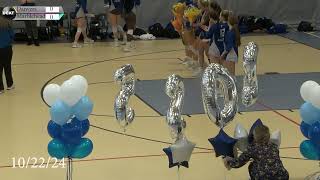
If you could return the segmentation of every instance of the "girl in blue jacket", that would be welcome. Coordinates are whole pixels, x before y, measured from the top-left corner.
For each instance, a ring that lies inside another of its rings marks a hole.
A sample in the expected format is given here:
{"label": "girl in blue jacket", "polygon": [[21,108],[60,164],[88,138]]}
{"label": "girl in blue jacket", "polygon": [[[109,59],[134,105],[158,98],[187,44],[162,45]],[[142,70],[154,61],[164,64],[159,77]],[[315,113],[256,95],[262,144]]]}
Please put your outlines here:
{"label": "girl in blue jacket", "polygon": [[12,43],[14,36],[13,30],[12,29],[10,20],[7,19],[2,16],[2,13],[0,13],[0,63],[0,94],[4,93],[4,88],[2,76],[4,70],[7,84],[7,90],[9,90],[14,89],[14,85],[13,81],[11,64],[13,52],[12,49]]}
{"label": "girl in blue jacket", "polygon": [[93,43],[94,41],[87,36],[87,29],[86,14],[88,13],[87,8],[87,0],[76,0],[76,9],[75,9],[77,28],[77,32],[76,32],[74,41],[72,47],[74,48],[78,48],[82,47],[78,42],[80,35],[82,34],[84,38],[84,43]]}

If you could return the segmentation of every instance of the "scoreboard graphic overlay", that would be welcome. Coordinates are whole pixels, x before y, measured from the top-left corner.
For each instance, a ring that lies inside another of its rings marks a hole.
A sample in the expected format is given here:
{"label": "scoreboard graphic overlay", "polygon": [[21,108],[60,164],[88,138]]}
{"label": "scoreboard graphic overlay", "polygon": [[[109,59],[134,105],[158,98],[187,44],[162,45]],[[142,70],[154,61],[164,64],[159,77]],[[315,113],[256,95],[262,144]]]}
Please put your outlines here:
{"label": "scoreboard graphic overlay", "polygon": [[64,11],[62,7],[56,7],[36,6],[14,6],[12,7],[5,7],[2,12],[3,16],[13,20],[24,20],[22,21],[29,20],[59,20],[63,17],[64,13]]}

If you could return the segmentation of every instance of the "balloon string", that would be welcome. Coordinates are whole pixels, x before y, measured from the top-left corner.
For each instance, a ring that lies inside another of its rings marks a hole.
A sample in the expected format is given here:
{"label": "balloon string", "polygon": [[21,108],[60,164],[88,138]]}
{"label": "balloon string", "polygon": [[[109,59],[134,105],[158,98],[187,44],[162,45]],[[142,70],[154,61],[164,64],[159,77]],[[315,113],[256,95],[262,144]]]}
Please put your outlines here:
{"label": "balloon string", "polygon": [[72,158],[68,157],[67,166],[67,172],[66,179],[68,180],[72,180],[72,173],[73,169],[72,164]]}

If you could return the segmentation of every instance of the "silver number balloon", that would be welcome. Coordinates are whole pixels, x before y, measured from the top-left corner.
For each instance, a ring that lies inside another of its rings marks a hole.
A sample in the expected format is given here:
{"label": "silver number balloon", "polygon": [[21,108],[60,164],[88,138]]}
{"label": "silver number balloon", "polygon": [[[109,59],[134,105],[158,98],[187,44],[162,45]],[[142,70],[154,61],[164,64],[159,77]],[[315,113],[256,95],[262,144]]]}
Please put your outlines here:
{"label": "silver number balloon", "polygon": [[[233,120],[237,112],[237,98],[238,98],[236,86],[235,81],[230,74],[224,67],[219,64],[210,64],[205,70],[202,79],[202,95],[204,106],[205,111],[211,121],[215,123],[218,127],[222,128],[226,126],[230,122]],[[218,91],[217,84],[220,84],[220,87],[223,94],[223,104],[219,105],[218,99],[218,95],[216,91]]]}
{"label": "silver number balloon", "polygon": [[243,81],[242,98],[241,96],[242,101],[242,104],[248,107],[252,105],[256,102],[258,95],[258,84],[257,73],[256,64],[257,66],[258,47],[254,42],[250,42],[246,45],[244,49],[243,62],[243,67],[245,75]]}
{"label": "silver number balloon", "polygon": [[116,119],[119,123],[121,127],[125,130],[127,126],[133,122],[135,115],[134,110],[130,107],[128,105],[130,96],[134,95],[135,91],[135,73],[132,65],[128,64],[127,64],[118,69],[114,74],[114,79],[121,87],[120,91],[116,97],[115,99],[114,106],[114,110]]}
{"label": "silver number balloon", "polygon": [[173,74],[173,75],[169,76],[166,83],[166,93],[170,98],[170,103],[169,108],[167,112],[166,121],[170,129],[171,135],[173,139],[178,140],[176,139],[181,139],[184,135],[183,136],[183,132],[186,126],[186,124],[181,114],[182,113],[182,109],[184,96],[184,85],[181,77],[177,75]]}

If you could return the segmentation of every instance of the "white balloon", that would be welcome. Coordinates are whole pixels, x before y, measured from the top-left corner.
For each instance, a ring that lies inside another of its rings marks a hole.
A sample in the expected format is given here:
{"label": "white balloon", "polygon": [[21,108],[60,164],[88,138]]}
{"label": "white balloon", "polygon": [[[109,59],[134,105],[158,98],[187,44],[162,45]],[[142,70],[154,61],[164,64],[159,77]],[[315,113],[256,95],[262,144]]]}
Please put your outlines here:
{"label": "white balloon", "polygon": [[237,139],[247,138],[248,137],[248,133],[246,129],[240,124],[237,124],[234,132],[234,138]]}
{"label": "white balloon", "polygon": [[85,96],[87,92],[88,87],[88,83],[86,79],[87,78],[82,77],[84,76],[79,75],[75,75],[71,77],[70,80],[74,82],[78,87],[81,91],[82,96]]}
{"label": "white balloon", "polygon": [[311,91],[311,98],[310,103],[311,101],[312,105],[320,109],[320,87],[319,85],[314,87],[313,87]]}
{"label": "white balloon", "polygon": [[317,82],[309,80],[309,81],[304,82],[301,87],[300,90],[301,97],[307,102],[311,102],[312,98],[313,98],[311,92],[313,88],[319,86],[319,84]]}
{"label": "white balloon", "polygon": [[64,102],[70,106],[72,106],[76,104],[81,98],[83,93],[81,89],[79,89],[79,86],[76,82],[71,80],[67,80],[62,84],[60,92],[60,97]]}
{"label": "white balloon", "polygon": [[47,85],[44,89],[43,93],[43,97],[46,103],[50,106],[52,106],[53,105],[55,101],[59,99],[60,91],[60,86],[57,84],[51,84]]}
{"label": "white balloon", "polygon": [[270,139],[271,141],[272,142],[277,145],[279,146],[277,147],[280,147],[281,141],[281,132],[282,131],[278,130],[274,132],[273,132]]}

